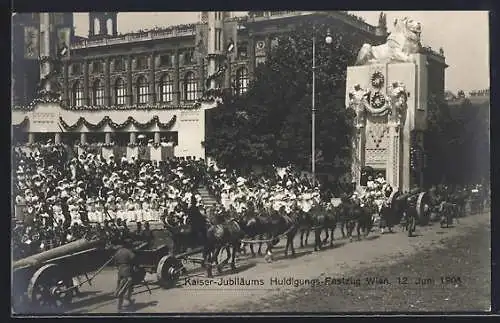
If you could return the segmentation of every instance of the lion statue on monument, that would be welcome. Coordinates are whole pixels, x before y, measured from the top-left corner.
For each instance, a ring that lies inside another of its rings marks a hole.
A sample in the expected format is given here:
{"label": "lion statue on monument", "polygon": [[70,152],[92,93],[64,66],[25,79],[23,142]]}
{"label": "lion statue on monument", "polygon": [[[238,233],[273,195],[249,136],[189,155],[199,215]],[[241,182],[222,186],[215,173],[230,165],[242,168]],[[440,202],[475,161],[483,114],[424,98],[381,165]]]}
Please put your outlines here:
{"label": "lion statue on monument", "polygon": [[420,41],[421,29],[421,24],[407,17],[401,19],[395,19],[394,24],[394,30],[387,38],[386,43],[378,46],[374,46],[365,43],[360,50],[357,57],[356,65],[361,65],[380,64],[394,62],[413,62],[413,55],[411,55],[419,52],[421,45]]}

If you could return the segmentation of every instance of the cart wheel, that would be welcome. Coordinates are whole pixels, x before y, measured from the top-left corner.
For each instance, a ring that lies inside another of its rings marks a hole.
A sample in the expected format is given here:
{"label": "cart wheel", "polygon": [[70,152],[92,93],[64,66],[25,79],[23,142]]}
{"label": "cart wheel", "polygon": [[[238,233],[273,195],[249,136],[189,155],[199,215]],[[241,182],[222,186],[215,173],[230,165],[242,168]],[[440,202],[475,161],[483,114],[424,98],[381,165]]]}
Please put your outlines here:
{"label": "cart wheel", "polygon": [[28,300],[29,300],[31,308],[36,311],[46,311],[57,310],[66,307],[71,303],[73,290],[67,290],[73,286],[72,278],[65,276],[60,268],[55,264],[48,264],[38,269],[30,280],[27,291]]}
{"label": "cart wheel", "polygon": [[180,261],[172,255],[168,255],[161,258],[158,264],[157,269],[157,277],[159,285],[164,288],[169,288],[174,287],[176,283],[180,276],[180,274],[184,267]]}

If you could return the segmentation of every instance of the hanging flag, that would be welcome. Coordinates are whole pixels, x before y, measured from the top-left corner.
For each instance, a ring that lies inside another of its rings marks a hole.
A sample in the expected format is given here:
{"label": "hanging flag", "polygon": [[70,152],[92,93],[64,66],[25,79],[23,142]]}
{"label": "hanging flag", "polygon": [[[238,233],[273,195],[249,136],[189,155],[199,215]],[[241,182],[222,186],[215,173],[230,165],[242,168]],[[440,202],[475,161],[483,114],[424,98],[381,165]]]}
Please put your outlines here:
{"label": "hanging flag", "polygon": [[39,29],[33,26],[26,26],[24,29],[24,57],[27,59],[38,59],[39,55]]}
{"label": "hanging flag", "polygon": [[60,57],[65,57],[69,56],[70,43],[71,39],[71,29],[69,28],[61,28],[57,30],[57,55]]}
{"label": "hanging flag", "polygon": [[228,54],[233,52],[233,51],[235,47],[234,43],[233,38],[230,38],[227,48],[227,52]]}

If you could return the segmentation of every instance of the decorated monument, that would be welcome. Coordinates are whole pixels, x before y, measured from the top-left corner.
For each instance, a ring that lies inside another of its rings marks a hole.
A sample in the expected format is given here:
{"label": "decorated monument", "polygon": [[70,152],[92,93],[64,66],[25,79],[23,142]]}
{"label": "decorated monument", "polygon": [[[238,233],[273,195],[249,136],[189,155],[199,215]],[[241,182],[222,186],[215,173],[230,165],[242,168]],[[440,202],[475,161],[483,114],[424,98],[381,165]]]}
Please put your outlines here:
{"label": "decorated monument", "polygon": [[355,126],[355,134],[353,142],[353,151],[352,180],[360,187],[361,168],[369,165],[378,173],[384,174],[387,183],[404,191],[409,189],[413,184],[419,184],[422,180],[422,174],[411,176],[411,152],[414,145],[423,146],[423,132],[426,128],[427,112],[427,90],[428,86],[427,57],[420,53],[421,46],[420,42],[421,24],[408,18],[395,19],[393,30],[387,38],[386,43],[378,46],[364,44],[360,50],[355,66],[347,67],[347,89],[346,106],[356,111]]}

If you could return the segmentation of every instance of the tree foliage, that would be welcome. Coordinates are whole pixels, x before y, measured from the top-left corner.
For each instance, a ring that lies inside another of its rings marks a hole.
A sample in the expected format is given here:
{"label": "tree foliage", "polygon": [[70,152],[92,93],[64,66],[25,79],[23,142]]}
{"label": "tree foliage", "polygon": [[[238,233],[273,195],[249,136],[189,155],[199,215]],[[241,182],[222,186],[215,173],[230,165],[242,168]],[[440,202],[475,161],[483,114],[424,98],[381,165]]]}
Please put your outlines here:
{"label": "tree foliage", "polygon": [[208,155],[213,156],[221,165],[238,168],[254,164],[267,165],[275,164],[280,165],[291,163],[303,170],[311,170],[311,139],[312,77],[312,49],[313,35],[316,35],[316,74],[315,78],[316,120],[316,170],[320,172],[340,176],[350,169],[350,143],[354,113],[345,108],[345,83],[347,66],[354,64],[357,52],[363,43],[367,41],[365,36],[353,28],[345,26],[335,27],[331,35],[333,39],[331,45],[324,42],[328,26],[322,24],[314,26],[306,23],[297,26],[293,31],[279,35],[275,41],[265,63],[258,66],[255,71],[254,78],[246,95],[235,97],[226,97],[222,107],[212,110],[209,117],[214,128],[207,136],[206,146]]}
{"label": "tree foliage", "polygon": [[468,99],[463,99],[457,104],[449,105],[443,100],[431,98],[428,105],[428,115],[429,125],[425,141],[426,150],[428,161],[426,178],[432,181],[428,184],[450,183],[459,184],[476,183],[489,178],[489,104],[479,105],[473,105]]}

